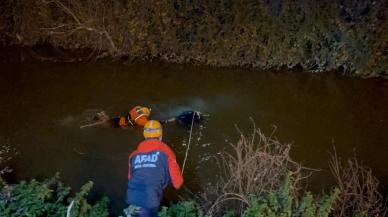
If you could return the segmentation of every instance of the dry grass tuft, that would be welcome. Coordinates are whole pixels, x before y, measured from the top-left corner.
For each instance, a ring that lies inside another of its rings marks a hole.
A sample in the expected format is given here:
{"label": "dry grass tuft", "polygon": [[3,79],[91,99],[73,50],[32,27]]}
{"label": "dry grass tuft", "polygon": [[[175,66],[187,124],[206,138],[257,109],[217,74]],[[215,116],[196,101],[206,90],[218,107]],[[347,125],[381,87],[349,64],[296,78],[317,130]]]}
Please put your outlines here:
{"label": "dry grass tuft", "polygon": [[334,177],[341,192],[333,212],[333,216],[339,217],[348,216],[367,216],[380,217],[385,216],[387,209],[386,204],[384,204],[383,196],[378,190],[379,181],[372,173],[371,169],[359,163],[358,159],[355,155],[351,158],[347,160],[347,164],[343,165],[340,158],[338,157],[335,148],[331,156],[330,166]]}
{"label": "dry grass tuft", "polygon": [[259,129],[254,126],[251,135],[246,137],[239,129],[240,137],[236,144],[229,143],[232,148],[232,153],[225,153],[218,161],[223,172],[219,181],[217,187],[210,189],[204,193],[204,201],[203,206],[209,215],[216,216],[222,215],[222,212],[226,210],[232,210],[237,214],[241,214],[245,207],[249,206],[249,199],[250,195],[263,195],[272,191],[276,191],[280,189],[287,175],[291,175],[292,180],[291,189],[292,194],[296,196],[303,180],[311,174],[308,169],[297,163],[290,158],[290,154],[291,144],[281,144],[273,135],[275,131],[268,137]]}

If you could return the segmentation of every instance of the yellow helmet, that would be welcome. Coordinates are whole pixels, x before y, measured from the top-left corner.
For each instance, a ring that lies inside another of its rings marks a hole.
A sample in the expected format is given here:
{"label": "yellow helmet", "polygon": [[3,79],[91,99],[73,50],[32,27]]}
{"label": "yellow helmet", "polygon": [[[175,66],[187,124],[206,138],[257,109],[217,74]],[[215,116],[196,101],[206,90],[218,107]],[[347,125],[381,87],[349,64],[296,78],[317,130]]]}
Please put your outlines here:
{"label": "yellow helmet", "polygon": [[147,139],[153,138],[157,139],[160,139],[162,136],[162,128],[160,122],[156,120],[150,120],[144,125],[144,129],[143,134],[146,140]]}

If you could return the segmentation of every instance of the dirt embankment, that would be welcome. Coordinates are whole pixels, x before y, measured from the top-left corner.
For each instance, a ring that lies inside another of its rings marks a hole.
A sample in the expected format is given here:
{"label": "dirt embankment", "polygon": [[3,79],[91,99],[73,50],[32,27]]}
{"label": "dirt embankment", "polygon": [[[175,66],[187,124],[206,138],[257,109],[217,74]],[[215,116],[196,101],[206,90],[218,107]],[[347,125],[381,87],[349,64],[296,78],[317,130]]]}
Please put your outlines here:
{"label": "dirt embankment", "polygon": [[86,51],[82,56],[82,60],[106,57],[127,57],[134,59],[150,60],[154,59],[179,63],[188,62],[221,66],[248,66],[264,68],[300,66],[311,71],[329,71],[339,69],[350,74],[371,77],[388,75],[388,2],[384,0],[331,0],[327,1],[305,0],[235,1],[231,0],[217,1],[162,1],[146,0],[142,1],[122,0],[6,0],[0,2],[0,43],[7,45],[35,46],[47,44],[59,50]]}

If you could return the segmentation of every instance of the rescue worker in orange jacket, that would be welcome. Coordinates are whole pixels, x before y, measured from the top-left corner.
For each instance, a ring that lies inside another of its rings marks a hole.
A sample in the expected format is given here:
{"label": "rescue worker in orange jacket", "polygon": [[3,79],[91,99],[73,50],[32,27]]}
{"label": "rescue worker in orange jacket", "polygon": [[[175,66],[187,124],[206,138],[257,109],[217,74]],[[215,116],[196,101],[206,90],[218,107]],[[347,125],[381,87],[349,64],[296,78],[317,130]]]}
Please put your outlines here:
{"label": "rescue worker in orange jacket", "polygon": [[139,126],[144,126],[148,120],[149,114],[150,116],[151,109],[146,107],[140,106],[136,106],[130,110],[126,116],[123,116],[119,117],[118,124],[120,127],[125,128],[138,125]]}
{"label": "rescue worker in orange jacket", "polygon": [[[144,126],[148,120],[151,110],[150,108],[140,106],[136,106],[130,110],[126,116],[117,116],[111,117],[103,111],[96,114],[95,118],[98,122],[81,126],[80,128],[82,128],[99,125],[107,126],[110,125],[115,127],[126,128],[137,126]],[[160,124],[165,124],[175,122],[182,126],[191,127],[192,122],[197,124],[205,122],[205,115],[200,112],[192,110],[181,112],[178,116],[163,120],[159,120]]]}
{"label": "rescue worker in orange jacket", "polygon": [[174,153],[169,146],[162,142],[162,128],[160,122],[155,120],[150,120],[145,124],[143,133],[145,140],[140,143],[135,151],[129,155],[129,163],[127,195],[126,200],[128,204],[136,207],[135,216],[140,217],[158,217],[157,213],[163,193],[163,190],[170,182],[175,189],[179,189],[183,183],[183,178]]}

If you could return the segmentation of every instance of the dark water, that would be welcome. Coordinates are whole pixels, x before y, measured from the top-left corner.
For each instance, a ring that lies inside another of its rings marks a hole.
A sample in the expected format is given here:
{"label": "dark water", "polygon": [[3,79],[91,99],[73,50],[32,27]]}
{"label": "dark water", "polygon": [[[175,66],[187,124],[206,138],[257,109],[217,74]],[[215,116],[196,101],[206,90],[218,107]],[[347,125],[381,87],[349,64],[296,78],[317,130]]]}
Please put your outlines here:
{"label": "dark water", "polygon": [[[250,116],[268,135],[277,125],[276,138],[285,143],[293,142],[292,157],[310,167],[322,169],[311,177],[312,189],[329,188],[333,183],[328,167],[329,152],[334,144],[342,157],[351,156],[355,150],[360,160],[373,169],[375,175],[381,180],[382,188],[386,190],[388,185],[388,170],[386,161],[388,156],[388,80],[366,80],[343,77],[331,74],[321,75],[299,72],[282,72],[229,69],[176,65],[103,63],[93,64],[48,64],[32,63],[8,64],[2,63],[0,77],[0,138],[14,146],[20,153],[10,162],[14,172],[10,177],[15,180],[50,177],[59,171],[63,181],[76,190],[88,180],[94,180],[95,186],[92,197],[104,194],[111,198],[113,210],[120,210],[124,205],[127,170],[127,156],[142,139],[141,129],[123,129],[94,127],[80,130],[79,126],[86,123],[95,111],[104,110],[111,114],[125,114],[132,105],[147,105],[151,107],[153,117],[158,118],[170,117],[188,109],[194,109],[210,115],[208,123],[204,127],[196,126],[184,176],[188,187],[194,191],[216,180],[216,164],[209,157],[227,148],[227,141],[235,141],[238,137],[234,124],[249,133],[251,128]],[[164,141],[175,150],[179,163],[183,160],[189,134],[187,129],[171,124],[164,127]],[[169,192],[166,197],[176,198],[174,191]]]}

